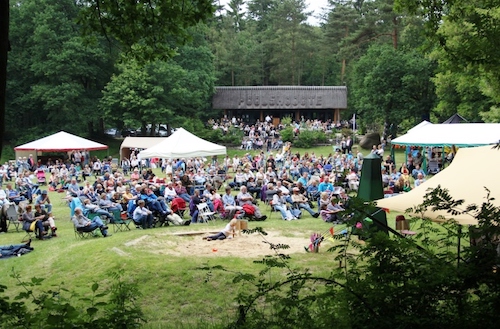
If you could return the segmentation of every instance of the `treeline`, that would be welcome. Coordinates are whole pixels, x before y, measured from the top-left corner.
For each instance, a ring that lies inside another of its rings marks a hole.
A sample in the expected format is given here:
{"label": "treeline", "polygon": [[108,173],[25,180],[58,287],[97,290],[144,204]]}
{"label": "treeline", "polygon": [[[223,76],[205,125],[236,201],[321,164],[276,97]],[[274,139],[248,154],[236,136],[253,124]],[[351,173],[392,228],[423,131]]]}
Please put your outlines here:
{"label": "treeline", "polygon": [[[201,130],[210,117],[220,117],[221,113],[210,108],[215,85],[348,85],[349,109],[343,113],[345,119],[355,114],[363,129],[379,131],[390,126],[403,130],[424,119],[442,121],[457,112],[470,121],[499,122],[497,75],[496,42],[487,38],[495,35],[495,24],[483,24],[479,40],[472,38],[478,31],[461,21],[472,20],[475,7],[498,10],[498,4],[467,4],[468,11],[457,8],[450,18],[443,16],[433,26],[424,5],[417,8],[402,0],[395,5],[392,0],[352,1],[330,0],[318,27],[306,23],[310,16],[304,0],[231,0],[227,9],[218,7],[210,22],[189,29],[190,39],[179,46],[177,38],[166,35],[156,42],[168,47],[158,47],[158,51],[175,48],[175,52],[143,61],[136,56],[143,45],[132,46],[135,56],[109,35],[83,32],[79,23],[80,1],[21,0],[11,4],[10,40],[12,49],[9,54],[7,95],[6,138],[15,144],[27,141],[60,130],[85,135],[99,134],[109,127],[145,128],[150,124],[166,124],[172,127],[182,126],[191,131]],[[499,19],[490,12],[476,11],[479,21],[494,22]],[[467,6],[461,2],[454,2],[454,6]],[[454,7],[450,3],[441,13]],[[459,36],[453,31],[463,31]],[[469,41],[474,48],[467,47]]]}

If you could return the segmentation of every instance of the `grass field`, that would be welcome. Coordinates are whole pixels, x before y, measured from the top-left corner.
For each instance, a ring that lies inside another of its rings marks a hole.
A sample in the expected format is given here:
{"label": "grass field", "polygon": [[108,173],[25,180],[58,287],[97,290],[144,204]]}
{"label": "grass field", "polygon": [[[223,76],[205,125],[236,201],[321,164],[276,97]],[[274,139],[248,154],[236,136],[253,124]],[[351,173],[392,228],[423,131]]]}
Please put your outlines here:
{"label": "grass field", "polygon": [[[291,264],[294,268],[307,269],[318,275],[327,273],[338,264],[333,261],[334,254],[324,252],[335,242],[326,240],[317,254],[306,253],[303,248],[309,245],[309,238],[312,233],[326,231],[332,226],[305,213],[302,220],[289,222],[281,220],[279,214],[273,213],[271,218],[263,222],[249,222],[249,229],[259,226],[270,233],[268,237],[242,235],[230,240],[210,242],[202,240],[202,234],[179,236],[173,234],[184,232],[219,232],[227,222],[219,221],[215,223],[176,227],[172,226],[145,230],[132,229],[131,231],[114,233],[110,238],[92,238],[84,240],[75,238],[72,224],[69,219],[69,209],[62,200],[63,194],[50,192],[59,237],[44,241],[33,241],[34,252],[19,258],[0,260],[1,283],[9,287],[8,294],[13,297],[19,290],[14,279],[7,275],[14,269],[26,280],[35,277],[45,278],[44,287],[63,285],[79,294],[88,294],[93,281],[105,286],[110,284],[112,271],[122,273],[124,278],[137,281],[142,295],[139,299],[148,321],[144,328],[214,327],[231,321],[236,310],[235,296],[246,286],[231,283],[235,273],[241,271],[257,274],[263,267],[252,262],[272,252],[264,241],[289,244],[293,247],[288,251],[292,256]],[[0,235],[0,245],[19,244],[26,233],[11,231]],[[294,150],[302,153],[306,151],[326,155],[332,151],[331,145],[307,150]],[[206,266],[223,265],[228,271],[207,271],[199,268]],[[263,214],[270,215],[269,206],[260,203]],[[279,279],[284,273],[273,271],[270,276]],[[396,214],[388,214],[388,222],[393,225]],[[241,150],[229,150],[228,154],[247,153]],[[109,154],[118,154],[114,148]],[[345,227],[335,227],[337,232]]]}

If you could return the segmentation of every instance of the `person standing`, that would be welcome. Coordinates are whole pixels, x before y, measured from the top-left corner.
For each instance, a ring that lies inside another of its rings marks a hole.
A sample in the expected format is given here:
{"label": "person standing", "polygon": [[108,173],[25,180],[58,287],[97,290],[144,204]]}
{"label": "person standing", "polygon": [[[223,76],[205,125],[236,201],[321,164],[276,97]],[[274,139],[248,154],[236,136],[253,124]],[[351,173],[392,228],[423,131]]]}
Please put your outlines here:
{"label": "person standing", "polygon": [[353,140],[352,141],[351,136],[348,136],[345,143],[345,150],[344,154],[347,154],[352,152]]}

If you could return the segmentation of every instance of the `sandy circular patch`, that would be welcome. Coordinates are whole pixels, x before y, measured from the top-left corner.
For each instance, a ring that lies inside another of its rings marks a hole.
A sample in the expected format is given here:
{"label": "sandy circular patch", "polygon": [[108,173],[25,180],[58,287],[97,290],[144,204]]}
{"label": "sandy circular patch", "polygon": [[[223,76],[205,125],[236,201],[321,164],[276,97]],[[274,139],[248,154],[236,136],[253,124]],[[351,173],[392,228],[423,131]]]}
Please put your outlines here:
{"label": "sandy circular patch", "polygon": [[275,244],[285,244],[289,246],[289,249],[282,249],[281,252],[286,254],[299,253],[306,253],[304,247],[309,245],[309,239],[303,237],[302,233],[300,237],[286,237],[275,231],[271,231],[265,236],[258,234],[245,234],[237,235],[233,238],[222,240],[209,241],[203,240],[203,237],[217,232],[211,232],[191,232],[186,235],[180,234],[162,234],[146,235],[140,238],[130,241],[125,245],[137,248],[147,250],[153,253],[180,256],[192,255],[210,257],[226,256],[249,257],[249,258],[273,254],[274,252],[270,247],[270,243]]}

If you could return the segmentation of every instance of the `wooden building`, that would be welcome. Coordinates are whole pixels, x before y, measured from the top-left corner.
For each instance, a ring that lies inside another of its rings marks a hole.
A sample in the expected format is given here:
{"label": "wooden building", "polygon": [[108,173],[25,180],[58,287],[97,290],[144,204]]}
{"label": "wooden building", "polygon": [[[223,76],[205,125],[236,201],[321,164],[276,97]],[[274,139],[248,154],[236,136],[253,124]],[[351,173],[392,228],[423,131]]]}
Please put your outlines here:
{"label": "wooden building", "polygon": [[216,92],[213,98],[213,108],[223,110],[226,117],[240,117],[247,122],[263,121],[268,115],[273,117],[274,123],[277,123],[281,117],[290,116],[297,121],[303,117],[309,119],[331,120],[335,122],[340,121],[340,110],[347,109],[347,87],[343,86],[245,86],[241,87],[216,87]]}

